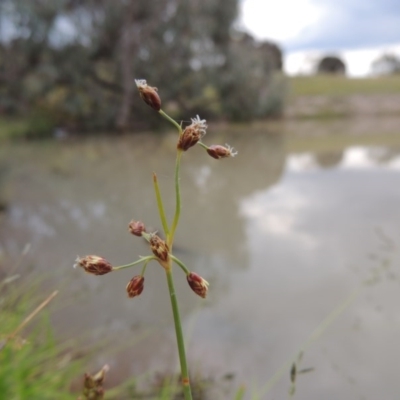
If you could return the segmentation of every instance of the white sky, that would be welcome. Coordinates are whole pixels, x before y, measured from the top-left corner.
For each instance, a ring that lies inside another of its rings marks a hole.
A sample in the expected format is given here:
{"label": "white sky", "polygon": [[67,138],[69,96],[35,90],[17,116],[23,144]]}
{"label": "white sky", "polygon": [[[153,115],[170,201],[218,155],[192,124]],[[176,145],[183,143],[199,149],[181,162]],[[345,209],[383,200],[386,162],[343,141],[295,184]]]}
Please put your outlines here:
{"label": "white sky", "polygon": [[324,10],[316,6],[309,0],[280,0],[273,2],[266,0],[242,0],[241,7],[242,23],[257,39],[272,38],[279,42],[287,42],[294,39],[306,30],[308,26],[316,22],[322,17]]}
{"label": "white sky", "polygon": [[[346,63],[348,75],[354,77],[361,77],[369,74],[372,61],[385,52],[395,53],[400,56],[400,25],[397,30],[399,34],[398,44],[381,44],[365,45],[343,47],[343,42],[333,47],[335,36],[327,37],[327,44],[323,47],[324,37],[324,32],[329,32],[329,28],[325,29],[325,23],[333,16],[348,23],[354,8],[346,15],[346,6],[335,7],[335,3],[328,0],[320,2],[313,0],[241,0],[241,16],[239,20],[239,25],[250,33],[257,39],[265,39],[277,42],[284,49],[284,69],[289,74],[306,74],[312,72],[316,62],[322,55],[331,54],[340,56]],[[302,43],[306,43],[308,38],[308,42],[312,44],[313,40],[317,43],[315,50],[309,45],[302,48]],[[350,26],[356,26],[358,20],[350,21]],[[353,40],[352,33],[342,32]],[[346,29],[346,26],[338,26],[338,29]],[[287,48],[297,48],[288,52]],[[369,0],[365,0],[367,5]]]}
{"label": "white sky", "polygon": [[284,66],[285,72],[291,75],[304,74],[309,74],[314,72],[316,62],[320,59],[321,55],[330,54],[338,55],[346,64],[348,77],[364,77],[371,74],[371,69],[370,69],[372,62],[384,53],[392,54],[394,53],[400,55],[400,45],[389,45],[385,46],[350,50],[334,51],[329,52],[325,51],[313,50],[290,52],[285,55]]}

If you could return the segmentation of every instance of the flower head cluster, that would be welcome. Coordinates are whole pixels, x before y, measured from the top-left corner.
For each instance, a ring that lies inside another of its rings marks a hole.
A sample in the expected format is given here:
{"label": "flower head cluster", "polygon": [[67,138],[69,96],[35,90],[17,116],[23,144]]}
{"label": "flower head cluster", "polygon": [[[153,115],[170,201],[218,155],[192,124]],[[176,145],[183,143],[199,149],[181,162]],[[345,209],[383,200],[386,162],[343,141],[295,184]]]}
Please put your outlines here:
{"label": "flower head cluster", "polygon": [[94,255],[89,255],[80,258],[79,255],[75,261],[74,268],[80,267],[84,269],[88,273],[95,275],[103,275],[108,273],[112,271],[113,269],[112,265],[105,259],[101,257]]}
{"label": "flower head cluster", "polygon": [[132,298],[140,295],[142,292],[144,288],[144,277],[141,275],[135,275],[130,281],[126,287],[126,291],[127,291],[129,297]]}
{"label": "flower head cluster", "polygon": [[[104,399],[104,388],[102,387],[106,374],[109,370],[109,366],[107,364],[102,367],[102,369],[93,376],[86,373],[84,376],[83,390],[83,394],[85,399],[101,400]],[[82,398],[80,397],[77,399],[79,400]]]}
{"label": "flower head cluster", "polygon": [[153,253],[160,261],[165,262],[169,261],[169,248],[166,242],[159,237],[159,236],[154,233],[153,232],[150,236],[149,244]]}
{"label": "flower head cluster", "polygon": [[212,157],[216,159],[231,157],[235,157],[238,153],[235,149],[227,144],[225,146],[219,145],[213,145],[209,146],[206,150],[208,154]]}
{"label": "flower head cluster", "polygon": [[139,221],[132,220],[129,225],[129,229],[130,233],[136,236],[142,236],[145,231],[146,233],[146,229],[145,226],[143,222]]}
{"label": "flower head cluster", "polygon": [[206,134],[207,125],[205,120],[201,120],[197,114],[196,118],[192,118],[192,124],[186,127],[183,132],[180,136],[178,142],[177,148],[181,150],[185,151],[197,144],[202,137]]}
{"label": "flower head cluster", "polygon": [[146,80],[142,79],[136,79],[135,82],[138,88],[141,97],[144,102],[156,111],[160,111],[161,107],[161,100],[158,94],[158,90],[156,87],[152,87],[147,84]]}
{"label": "flower head cluster", "polygon": [[201,297],[204,298],[206,297],[208,290],[209,283],[199,275],[197,273],[191,272],[187,275],[187,280],[189,285],[194,292]]}

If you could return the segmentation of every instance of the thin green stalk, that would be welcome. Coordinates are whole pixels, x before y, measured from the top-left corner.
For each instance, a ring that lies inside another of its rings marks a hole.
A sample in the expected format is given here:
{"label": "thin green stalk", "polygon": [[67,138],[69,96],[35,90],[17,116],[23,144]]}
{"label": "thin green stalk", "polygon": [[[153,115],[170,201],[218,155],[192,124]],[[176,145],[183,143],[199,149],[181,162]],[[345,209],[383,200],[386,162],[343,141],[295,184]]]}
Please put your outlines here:
{"label": "thin green stalk", "polygon": [[175,233],[179,220],[181,208],[180,184],[180,162],[182,154],[182,150],[178,149],[177,153],[175,169],[175,182],[176,202],[176,206],[175,213],[173,221],[168,239],[168,245],[172,251],[172,247]]}
{"label": "thin green stalk", "polygon": [[17,261],[11,268],[8,272],[8,278],[4,279],[0,282],[0,289],[2,289],[4,285],[8,284],[8,283],[12,282],[13,279],[15,279],[19,278],[19,275],[15,274],[16,275],[11,275],[13,274],[15,270],[17,270],[22,263],[25,257],[31,249],[31,245],[28,243],[24,248]]}
{"label": "thin green stalk", "polygon": [[58,289],[50,295],[32,312],[22,321],[19,325],[6,339],[7,340],[13,339],[17,333],[27,325],[45,306],[47,306],[58,293]]}
{"label": "thin green stalk", "polygon": [[149,258],[148,260],[146,260],[143,266],[141,273],[142,276],[144,276],[145,271],[150,260]]}
{"label": "thin green stalk", "polygon": [[178,129],[179,133],[183,132],[182,131],[182,129],[180,125],[173,119],[169,116],[162,110],[160,108],[159,112],[161,115],[171,123]]}
{"label": "thin green stalk", "polygon": [[167,221],[163,204],[159,186],[158,183],[157,176],[154,172],[153,175],[153,180],[154,188],[156,196],[158,209],[163,228],[166,237],[170,236],[169,235],[169,230]]}
{"label": "thin green stalk", "polygon": [[188,268],[187,268],[183,262],[176,257],[171,254],[170,255],[171,259],[179,266],[181,267],[181,268],[185,273],[187,276],[190,272]]}
{"label": "thin green stalk", "polygon": [[173,315],[178,348],[181,370],[181,375],[183,391],[185,400],[192,400],[191,390],[189,376],[187,362],[186,358],[184,341],[180,317],[178,304],[177,300],[174,286],[171,266],[166,270],[166,274],[170,296]]}
{"label": "thin green stalk", "polygon": [[200,141],[196,143],[202,147],[207,150],[208,148],[208,146],[207,146],[203,143]]}
{"label": "thin green stalk", "polygon": [[114,267],[113,266],[113,271],[119,270],[123,269],[128,268],[141,263],[142,262],[146,262],[146,266],[150,260],[155,260],[156,258],[156,257],[152,255],[150,256],[142,257],[138,260],[132,263],[120,266]]}
{"label": "thin green stalk", "polygon": [[235,400],[242,400],[244,397],[245,391],[245,387],[243,386],[241,386],[236,393],[235,398]]}

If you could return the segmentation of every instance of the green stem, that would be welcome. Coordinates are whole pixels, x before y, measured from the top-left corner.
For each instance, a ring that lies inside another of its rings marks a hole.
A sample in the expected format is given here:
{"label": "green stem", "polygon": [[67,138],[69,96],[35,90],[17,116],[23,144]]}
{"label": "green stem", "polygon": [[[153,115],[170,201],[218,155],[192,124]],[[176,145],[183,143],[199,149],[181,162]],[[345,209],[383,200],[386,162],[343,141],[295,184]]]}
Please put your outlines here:
{"label": "green stem", "polygon": [[167,279],[171,302],[174,320],[175,329],[177,341],[180,362],[181,370],[181,375],[183,391],[185,400],[192,400],[192,397],[190,383],[188,369],[185,351],[184,341],[179,311],[173,280],[171,265],[166,271]]}
{"label": "green stem", "polygon": [[150,260],[149,258],[148,260],[146,260],[144,264],[141,272],[141,276],[144,276],[145,271]]}
{"label": "green stem", "polygon": [[142,232],[142,237],[148,242],[149,242],[151,238],[151,234],[150,234],[146,232]]}
{"label": "green stem", "polygon": [[190,272],[189,270],[185,265],[185,264],[176,257],[171,254],[170,255],[171,259],[178,265],[180,266],[187,276]]}
{"label": "green stem", "polygon": [[208,148],[208,146],[203,143],[200,141],[196,143],[202,147],[207,150]]}
{"label": "green stem", "polygon": [[168,239],[168,245],[171,251],[174,239],[175,232],[178,224],[180,215],[181,207],[180,184],[180,180],[179,176],[180,172],[180,162],[182,154],[182,150],[178,149],[177,154],[175,170],[175,182],[176,202],[176,206],[175,213],[173,221]]}
{"label": "green stem", "polygon": [[141,263],[142,262],[146,262],[146,266],[150,260],[158,259],[156,257],[152,255],[152,256],[141,257],[140,259],[132,263],[120,266],[114,267],[113,266],[113,271],[119,270],[123,269],[128,268]]}
{"label": "green stem", "polygon": [[245,387],[243,386],[241,386],[236,393],[235,398],[235,400],[242,400],[244,397],[245,391]]}
{"label": "green stem", "polygon": [[180,125],[173,119],[169,116],[162,110],[160,108],[159,112],[162,116],[170,122],[178,129],[179,133],[183,132],[182,131],[182,129]]}
{"label": "green stem", "polygon": [[158,209],[160,217],[164,231],[166,238],[169,234],[169,230],[167,221],[163,204],[159,186],[158,183],[157,177],[155,173],[153,173],[153,180],[154,188],[156,195]]}

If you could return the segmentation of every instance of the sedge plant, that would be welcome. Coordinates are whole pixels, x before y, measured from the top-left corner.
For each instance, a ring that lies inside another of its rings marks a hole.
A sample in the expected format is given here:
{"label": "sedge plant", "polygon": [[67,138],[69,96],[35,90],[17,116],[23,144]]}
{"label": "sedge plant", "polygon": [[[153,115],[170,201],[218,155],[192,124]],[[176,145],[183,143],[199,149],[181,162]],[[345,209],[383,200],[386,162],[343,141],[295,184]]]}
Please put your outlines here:
{"label": "sedge plant", "polygon": [[144,256],[129,264],[118,266],[114,266],[103,257],[92,255],[77,258],[75,266],[80,267],[88,273],[95,275],[101,275],[131,267],[142,265],[141,272],[133,277],[126,286],[128,297],[133,298],[140,295],[144,288],[145,272],[149,262],[156,261],[164,270],[169,291],[177,342],[181,372],[181,384],[185,400],[192,400],[192,394],[180,315],[177,297],[175,290],[172,269],[174,264],[181,268],[191,289],[200,297],[205,298],[208,291],[209,283],[199,275],[191,270],[179,259],[173,253],[174,238],[180,220],[181,206],[180,168],[183,154],[197,144],[216,160],[233,157],[238,153],[228,145],[214,145],[208,146],[202,141],[207,129],[206,120],[202,120],[198,115],[191,119],[191,124],[184,127],[164,112],[161,108],[161,101],[157,88],[149,86],[145,79],[135,80],[140,96],[144,102],[174,126],[178,130],[174,179],[175,193],[175,210],[172,220],[168,222],[158,182],[157,175],[153,172],[153,183],[158,211],[164,235],[159,235],[155,232],[148,232],[143,221],[133,220],[129,223],[129,232],[135,236],[142,237],[148,242],[152,254]]}

